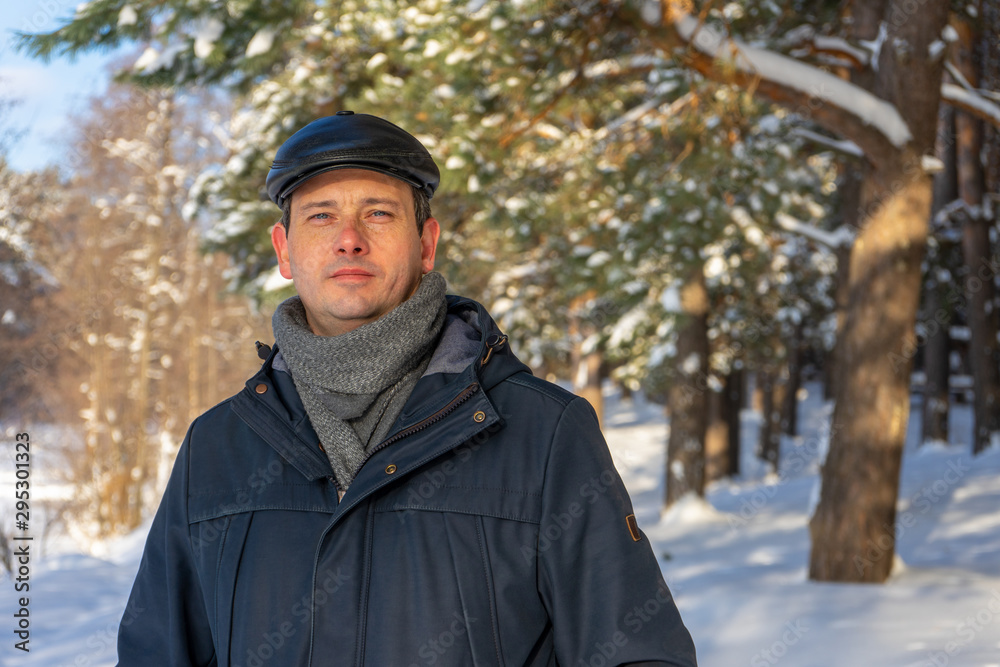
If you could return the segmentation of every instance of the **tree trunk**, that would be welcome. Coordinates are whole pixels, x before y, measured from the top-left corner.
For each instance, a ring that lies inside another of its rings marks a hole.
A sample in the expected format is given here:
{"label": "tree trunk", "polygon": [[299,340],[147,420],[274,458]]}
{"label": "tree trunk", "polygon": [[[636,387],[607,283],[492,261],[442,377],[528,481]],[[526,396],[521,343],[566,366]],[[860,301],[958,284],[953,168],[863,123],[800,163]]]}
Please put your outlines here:
{"label": "tree trunk", "polygon": [[[980,155],[983,142],[982,121],[962,111],[955,111],[957,181],[960,197],[967,207],[968,215],[964,216],[962,243],[965,262],[965,284],[968,301],[968,321],[971,337],[969,353],[974,385],[974,417],[973,452],[978,453],[987,448],[993,440],[1000,440],[1000,347],[997,340],[997,319],[994,311],[995,273],[990,263],[991,256],[990,229],[993,222],[987,214],[984,200],[983,165]],[[959,33],[957,61],[962,74],[975,87],[980,79],[974,51],[978,40],[971,26],[964,20],[955,23]]]}
{"label": "tree trunk", "polygon": [[789,436],[795,436],[798,432],[798,397],[802,383],[803,344],[804,338],[804,323],[800,321],[796,326],[793,338],[788,349],[788,379],[783,391],[781,417],[782,433]]}
{"label": "tree trunk", "polygon": [[705,474],[705,437],[707,426],[707,387],[702,380],[706,377],[709,351],[707,332],[708,294],[702,267],[698,266],[681,290],[681,327],[678,333],[677,348],[677,371],[667,392],[667,411],[669,415],[669,433],[667,457],[665,508],[689,493],[704,496]]}
{"label": "tree trunk", "polygon": [[729,421],[726,414],[727,404],[724,386],[719,392],[710,388],[706,391],[707,399],[708,422],[705,439],[705,475],[707,483],[726,477],[729,473],[731,466],[729,459],[730,452],[729,439]]}
{"label": "tree trunk", "polygon": [[[923,393],[923,404],[921,445],[936,442],[948,443],[948,427],[950,404],[949,384],[950,370],[950,326],[954,316],[950,305],[942,298],[944,286],[939,278],[939,271],[954,268],[943,265],[944,259],[951,254],[943,247],[946,243],[943,238],[939,240],[938,261],[931,265],[924,292],[924,325],[926,338],[924,350],[924,360],[925,383]],[[936,154],[945,166],[933,178],[932,218],[957,197],[954,128],[954,110],[946,105],[941,105],[936,142]]]}
{"label": "tree trunk", "polygon": [[604,368],[602,353],[594,351],[584,355],[576,354],[576,369],[574,385],[574,392],[589,401],[597,414],[599,423],[603,428],[603,416],[604,405],[601,385],[604,378],[603,368]]}
{"label": "tree trunk", "polygon": [[925,294],[925,309],[928,332],[924,350],[924,363],[925,381],[923,393],[923,405],[921,445],[934,442],[948,443],[949,399],[949,349],[950,345],[949,322],[938,323],[934,316],[945,307],[939,294],[942,287],[930,281]]}
{"label": "tree trunk", "polygon": [[931,202],[931,180],[922,170],[922,156],[932,151],[940,97],[941,61],[927,58],[931,43],[939,37],[947,21],[948,5],[944,0],[927,0],[915,14],[905,0],[892,0],[884,17],[888,32],[878,65],[875,93],[894,104],[908,125],[913,140],[904,148],[876,162],[880,165],[867,180],[864,196],[866,217],[852,251],[849,275],[849,300],[839,359],[843,366],[831,428],[831,443],[823,471],[820,501],[810,523],[811,538],[810,579],[828,581],[883,582],[890,574],[894,557],[896,508],[901,460],[909,408],[909,389],[912,354],[905,342],[913,339]]}
{"label": "tree trunk", "polygon": [[769,464],[774,472],[778,457],[778,450],[774,445],[775,439],[772,429],[773,422],[771,416],[774,406],[774,374],[770,371],[759,371],[756,375],[756,392],[759,396],[761,417],[757,449],[758,458]]}
{"label": "tree trunk", "polygon": [[[835,301],[836,335],[834,343],[827,357],[824,389],[825,399],[833,399],[836,395],[839,382],[839,373],[842,368],[839,357],[839,351],[848,302],[849,270],[852,245],[844,245],[836,248],[837,263]],[[861,193],[862,181],[861,173],[850,164],[844,164],[842,168],[842,174],[838,187],[841,198],[843,211],[842,225],[846,225],[851,229],[858,229],[861,224],[859,213],[862,209]],[[867,164],[860,169],[867,170]]]}
{"label": "tree trunk", "polygon": [[[930,182],[922,175],[907,177],[902,164],[894,177],[881,173],[876,193],[885,199],[857,240],[852,254],[850,299],[840,358],[844,366],[834,412],[829,453],[823,469],[821,499],[810,525],[812,540],[810,578],[829,581],[882,582],[889,576],[893,559],[895,514],[901,457],[909,406],[909,381],[912,355],[902,341],[912,340],[920,286],[920,264],[924,249],[930,200]],[[890,195],[893,184],[901,184],[899,195]]]}
{"label": "tree trunk", "polygon": [[787,385],[778,379],[778,373],[772,370],[766,370],[758,374],[759,389],[761,394],[761,413],[762,417],[758,448],[760,458],[769,464],[772,472],[778,474],[780,467],[780,448],[782,428],[782,406],[785,401]]}
{"label": "tree trunk", "polygon": [[[1000,39],[996,39],[1000,32],[1000,0],[981,0],[980,7],[981,87],[982,89],[994,91],[1000,90]],[[1000,130],[992,125],[986,125],[983,149],[986,192],[994,193],[1000,192]]]}
{"label": "tree trunk", "polygon": [[[572,314],[570,320],[569,335],[572,342],[571,365],[573,372],[573,392],[589,401],[596,412],[599,424],[603,426],[603,396],[600,386],[605,376],[604,369],[603,356],[600,351],[583,352],[583,344],[593,331],[593,327],[576,314]],[[583,304],[594,295],[590,294],[576,299],[571,309],[572,313],[577,313],[584,308]]]}
{"label": "tree trunk", "polygon": [[725,380],[725,388],[724,413],[727,423],[728,449],[728,466],[727,475],[733,477],[739,476],[741,469],[740,463],[741,449],[740,445],[741,439],[741,411],[743,407],[745,394],[744,387],[744,372],[742,368],[732,368]]}
{"label": "tree trunk", "polygon": [[[840,350],[847,313],[849,285],[849,270],[852,245],[837,247],[837,287],[835,295],[836,321],[836,339],[829,358],[833,368],[827,375],[828,379],[825,385],[825,398],[832,399],[838,395],[840,380],[839,374],[843,368],[840,358]],[[864,184],[871,171],[871,165],[844,156],[840,162],[840,180],[838,188],[843,216],[841,223],[851,229],[858,229],[862,226],[864,205],[862,197]],[[848,23],[849,38],[853,43],[876,42],[889,0],[849,0],[845,5],[852,18]],[[876,72],[870,67],[850,70],[850,82],[870,91],[876,88]]]}

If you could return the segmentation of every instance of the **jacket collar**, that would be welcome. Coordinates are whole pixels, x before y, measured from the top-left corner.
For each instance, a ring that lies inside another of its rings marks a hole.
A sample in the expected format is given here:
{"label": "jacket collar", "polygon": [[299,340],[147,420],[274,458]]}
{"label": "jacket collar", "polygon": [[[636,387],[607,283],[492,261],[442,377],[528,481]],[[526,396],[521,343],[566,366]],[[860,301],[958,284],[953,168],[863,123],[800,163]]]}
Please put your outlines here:
{"label": "jacket collar", "polygon": [[[387,442],[431,419],[474,386],[481,396],[463,406],[460,412],[466,412],[476,405],[489,419],[474,423],[477,430],[493,427],[499,420],[486,395],[487,391],[510,375],[529,370],[511,351],[506,339],[482,304],[464,297],[448,296],[448,318],[442,336],[426,373],[417,384],[396,420]],[[332,472],[289,374],[274,368],[274,361],[279,349],[275,346],[257,374],[252,377],[232,402],[233,411],[307,479],[313,480],[332,476]],[[410,441],[426,443],[425,437],[400,439],[410,450]],[[459,441],[449,445],[448,451],[458,445]],[[360,481],[356,478],[351,489]]]}

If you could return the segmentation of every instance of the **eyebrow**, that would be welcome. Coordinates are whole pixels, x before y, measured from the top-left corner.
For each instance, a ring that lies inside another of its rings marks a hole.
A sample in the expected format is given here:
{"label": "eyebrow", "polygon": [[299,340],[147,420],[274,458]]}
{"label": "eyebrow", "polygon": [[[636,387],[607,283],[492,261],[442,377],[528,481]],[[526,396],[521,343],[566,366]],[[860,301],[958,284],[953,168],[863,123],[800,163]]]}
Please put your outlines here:
{"label": "eyebrow", "polygon": [[[403,207],[403,204],[392,198],[387,198],[369,197],[360,201],[361,206],[370,206],[374,205],[385,206],[390,206],[398,209]],[[338,202],[334,200],[322,200],[302,204],[299,208],[300,211],[305,211],[322,208],[339,208]]]}

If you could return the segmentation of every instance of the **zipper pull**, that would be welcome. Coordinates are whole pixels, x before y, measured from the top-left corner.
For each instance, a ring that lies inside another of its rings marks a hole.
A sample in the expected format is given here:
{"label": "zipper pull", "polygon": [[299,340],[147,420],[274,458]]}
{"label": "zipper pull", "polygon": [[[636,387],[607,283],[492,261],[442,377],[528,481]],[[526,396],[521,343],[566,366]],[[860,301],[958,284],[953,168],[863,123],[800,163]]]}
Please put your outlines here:
{"label": "zipper pull", "polygon": [[493,334],[486,340],[487,351],[481,362],[481,366],[485,366],[490,359],[494,350],[502,347],[507,342],[508,338],[505,334]]}

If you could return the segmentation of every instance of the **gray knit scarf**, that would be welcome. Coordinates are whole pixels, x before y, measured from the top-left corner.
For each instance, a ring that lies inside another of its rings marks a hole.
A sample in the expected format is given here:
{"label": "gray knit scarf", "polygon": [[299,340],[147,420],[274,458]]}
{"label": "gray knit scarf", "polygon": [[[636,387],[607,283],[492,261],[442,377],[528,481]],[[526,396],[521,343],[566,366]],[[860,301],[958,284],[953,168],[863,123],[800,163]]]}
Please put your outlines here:
{"label": "gray knit scarf", "polygon": [[346,490],[361,466],[369,450],[384,439],[414,387],[428,365],[446,316],[445,279],[438,273],[427,273],[412,297],[379,319],[338,336],[317,336],[310,330],[303,305],[298,295],[280,303],[271,320],[278,348],[288,367],[309,418],[319,437],[340,486]]}

